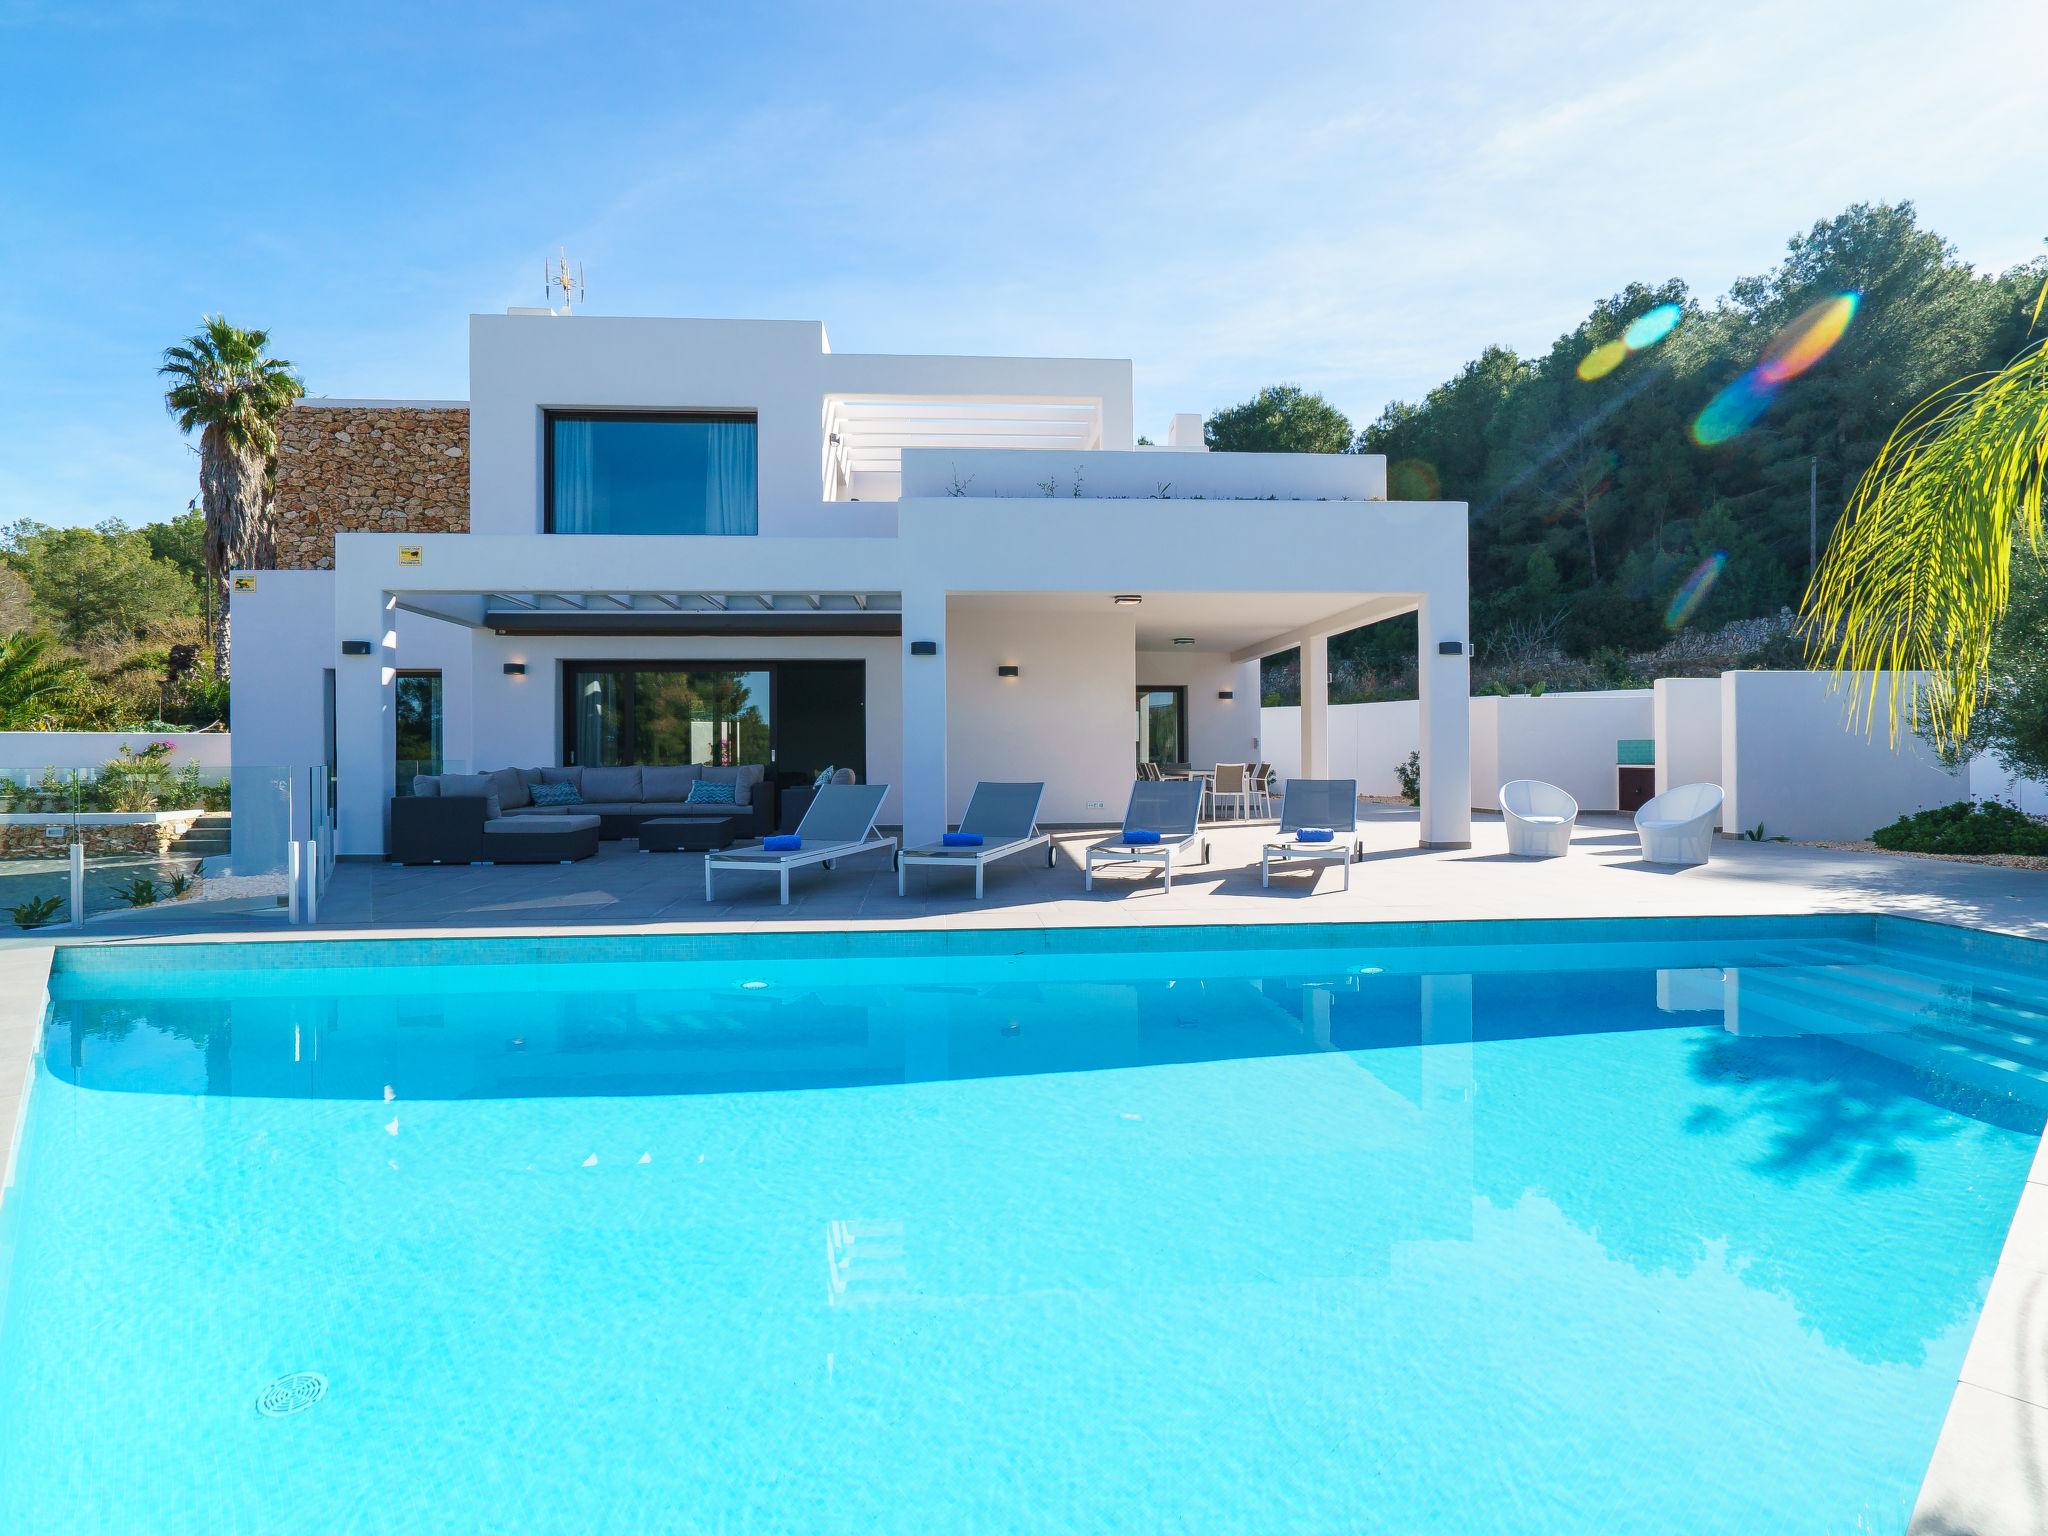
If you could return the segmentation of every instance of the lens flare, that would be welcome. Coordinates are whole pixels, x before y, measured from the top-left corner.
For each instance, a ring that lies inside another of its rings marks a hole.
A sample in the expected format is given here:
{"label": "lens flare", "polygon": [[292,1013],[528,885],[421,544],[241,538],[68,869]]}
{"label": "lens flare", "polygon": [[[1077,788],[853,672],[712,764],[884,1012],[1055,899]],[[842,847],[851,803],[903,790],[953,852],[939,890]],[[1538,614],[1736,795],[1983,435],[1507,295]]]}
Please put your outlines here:
{"label": "lens flare", "polygon": [[1665,616],[1666,627],[1673,630],[1683,627],[1693,616],[1707,597],[1726,564],[1726,551],[1716,551],[1691,572],[1672,599]]}
{"label": "lens flare", "polygon": [[1781,385],[1817,364],[1843,336],[1858,310],[1860,295],[1847,291],[1810,306],[1774,337],[1757,365],[1715,395],[1693,423],[1692,435],[1703,446],[1717,446],[1741,434],[1765,412]]}
{"label": "lens flare", "polygon": [[1811,306],[1775,337],[1756,370],[1773,388],[1813,367],[1841,339],[1855,315],[1861,297],[1854,292],[1840,294]]}
{"label": "lens flare", "polygon": [[1597,346],[1588,353],[1577,366],[1577,376],[1583,381],[1592,381],[1605,376],[1616,368],[1629,354],[1629,348],[1624,340],[1616,339]]}
{"label": "lens flare", "polygon": [[1656,306],[1637,317],[1626,329],[1621,337],[1596,346],[1582,359],[1577,368],[1577,375],[1583,381],[1597,380],[1612,372],[1631,354],[1655,346],[1669,335],[1683,317],[1682,307],[1674,302]]}
{"label": "lens flare", "polygon": [[1388,467],[1387,473],[1390,498],[1399,501],[1434,501],[1441,498],[1441,485],[1438,473],[1433,465],[1422,459],[1404,459],[1396,461]]}
{"label": "lens flare", "polygon": [[1622,340],[1629,352],[1642,351],[1659,343],[1669,335],[1682,317],[1682,307],[1675,303],[1664,303],[1650,309],[1633,321],[1623,334]]}

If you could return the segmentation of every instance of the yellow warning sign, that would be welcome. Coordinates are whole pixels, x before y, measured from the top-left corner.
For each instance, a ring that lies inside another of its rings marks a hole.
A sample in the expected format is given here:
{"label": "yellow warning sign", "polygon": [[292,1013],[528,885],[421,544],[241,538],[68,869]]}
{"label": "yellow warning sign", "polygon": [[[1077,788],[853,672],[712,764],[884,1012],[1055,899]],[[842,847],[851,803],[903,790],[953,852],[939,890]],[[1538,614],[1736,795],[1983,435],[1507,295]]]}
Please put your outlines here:
{"label": "yellow warning sign", "polygon": [[418,566],[422,564],[422,546],[398,546],[398,565],[403,566]]}
{"label": "yellow warning sign", "polygon": [[254,576],[245,575],[233,577],[231,589],[235,592],[252,592],[256,590],[257,582]]}

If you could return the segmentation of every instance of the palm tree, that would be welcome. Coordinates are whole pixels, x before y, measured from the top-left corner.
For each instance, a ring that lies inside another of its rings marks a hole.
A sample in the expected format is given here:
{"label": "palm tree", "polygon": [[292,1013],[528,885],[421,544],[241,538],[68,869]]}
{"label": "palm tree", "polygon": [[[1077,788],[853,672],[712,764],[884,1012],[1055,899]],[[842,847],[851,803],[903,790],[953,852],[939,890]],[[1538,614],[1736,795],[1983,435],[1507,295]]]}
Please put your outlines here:
{"label": "palm tree", "polygon": [[200,332],[165,350],[159,374],[169,380],[164,403],[187,434],[200,427],[200,497],[205,516],[207,570],[215,587],[211,637],[216,677],[226,677],[229,666],[228,572],[236,568],[268,568],[276,559],[270,500],[278,418],[305,390],[289,362],[266,355],[268,332],[235,328],[220,316],[207,316]]}
{"label": "palm tree", "polygon": [[51,653],[48,636],[19,630],[0,635],[0,729],[15,730],[38,729],[48,725],[72,698],[83,679],[76,664]]}
{"label": "palm tree", "polygon": [[[1868,672],[1869,680],[1853,695],[1867,725],[1875,718],[1880,674],[1889,674],[1888,710],[1894,740],[1903,717],[1927,728],[1937,746],[1951,755],[1966,746],[1989,680],[1994,630],[2010,599],[2012,548],[2021,537],[2039,554],[2044,541],[2043,496],[2048,480],[2048,335],[2028,345],[2000,370],[1956,380],[1907,413],[1860,481],[1803,600],[1801,622],[1810,661],[1835,673]],[[1903,686],[1900,673],[1927,673],[1928,685],[1919,694]],[[2037,324],[2048,293],[2045,283],[2033,314]]]}

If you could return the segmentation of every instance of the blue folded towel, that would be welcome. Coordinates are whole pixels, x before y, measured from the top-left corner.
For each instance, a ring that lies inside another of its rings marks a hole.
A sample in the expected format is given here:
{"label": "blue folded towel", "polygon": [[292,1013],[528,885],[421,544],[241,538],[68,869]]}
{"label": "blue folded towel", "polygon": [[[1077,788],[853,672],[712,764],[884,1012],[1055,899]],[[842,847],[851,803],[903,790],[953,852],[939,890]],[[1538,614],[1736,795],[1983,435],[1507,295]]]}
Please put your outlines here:
{"label": "blue folded towel", "polygon": [[789,833],[788,835],[770,835],[763,838],[762,845],[764,850],[778,852],[799,850],[802,845],[801,837]]}
{"label": "blue folded towel", "polygon": [[941,846],[964,848],[983,846],[985,840],[982,834],[955,831],[942,833]]}
{"label": "blue folded towel", "polygon": [[1129,829],[1124,832],[1122,841],[1128,845],[1147,845],[1156,844],[1161,841],[1161,835],[1158,831],[1149,829]]}
{"label": "blue folded towel", "polygon": [[1330,829],[1302,828],[1295,833],[1296,841],[1303,843],[1328,843],[1334,840],[1334,831]]}

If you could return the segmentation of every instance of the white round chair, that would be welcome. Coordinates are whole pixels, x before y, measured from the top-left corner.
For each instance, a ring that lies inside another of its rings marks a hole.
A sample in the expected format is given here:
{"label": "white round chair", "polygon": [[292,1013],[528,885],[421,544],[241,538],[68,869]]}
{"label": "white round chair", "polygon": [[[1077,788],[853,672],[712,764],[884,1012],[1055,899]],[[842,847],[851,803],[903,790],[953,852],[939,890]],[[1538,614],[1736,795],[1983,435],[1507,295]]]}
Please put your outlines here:
{"label": "white round chair", "polygon": [[1545,858],[1566,855],[1579,808],[1574,798],[1565,790],[1543,781],[1517,780],[1500,787],[1499,802],[1507,833],[1508,850],[1511,855]]}
{"label": "white round chair", "polygon": [[1720,785],[1696,783],[1672,788],[1648,801],[1635,813],[1634,820],[1641,846],[1642,858],[1651,864],[1696,865],[1707,864],[1724,795]]}

